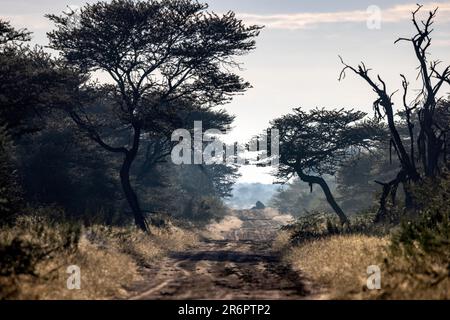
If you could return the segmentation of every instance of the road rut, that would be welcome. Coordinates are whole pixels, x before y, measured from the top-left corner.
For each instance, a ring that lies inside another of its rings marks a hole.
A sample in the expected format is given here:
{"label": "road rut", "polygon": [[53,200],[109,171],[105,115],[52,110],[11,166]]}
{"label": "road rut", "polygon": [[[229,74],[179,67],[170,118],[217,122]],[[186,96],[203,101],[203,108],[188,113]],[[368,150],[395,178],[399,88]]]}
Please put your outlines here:
{"label": "road rut", "polygon": [[145,299],[215,299],[222,300],[245,299],[303,299],[312,293],[308,288],[307,281],[281,261],[277,253],[272,250],[271,243],[280,225],[271,219],[263,218],[259,219],[255,214],[249,219],[249,212],[246,212],[242,225],[237,229],[228,230],[222,234],[224,240],[205,239],[194,248],[184,252],[174,252],[145,271],[147,281],[134,290],[135,294],[132,299],[140,300]]}

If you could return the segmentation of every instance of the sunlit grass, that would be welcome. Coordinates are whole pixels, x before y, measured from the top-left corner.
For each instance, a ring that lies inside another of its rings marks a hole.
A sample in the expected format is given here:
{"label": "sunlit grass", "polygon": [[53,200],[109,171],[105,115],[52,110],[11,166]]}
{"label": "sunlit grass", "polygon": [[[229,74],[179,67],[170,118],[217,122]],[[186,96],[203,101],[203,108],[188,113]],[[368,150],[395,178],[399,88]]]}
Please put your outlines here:
{"label": "sunlit grass", "polygon": [[361,294],[366,291],[367,273],[367,267],[373,265],[377,265],[381,267],[383,263],[383,256],[386,245],[390,242],[385,238],[360,235],[347,235],[343,236],[334,236],[318,240],[307,242],[295,247],[287,253],[287,260],[291,262],[294,269],[302,273],[312,281],[322,287],[330,298],[347,298],[351,295],[354,298],[362,298]]}
{"label": "sunlit grass", "polygon": [[[0,250],[4,257],[0,265],[0,298],[5,299],[97,299],[128,298],[129,292],[125,289],[142,280],[140,268],[150,265],[172,250],[181,250],[194,244],[197,240],[196,234],[171,225],[163,229],[152,229],[151,235],[142,232],[133,227],[121,228],[98,225],[73,231],[68,223],[48,223],[45,218],[27,217],[14,226],[0,229]],[[66,272],[69,265],[77,265],[81,272],[81,290],[68,290],[66,283],[69,276]]]}

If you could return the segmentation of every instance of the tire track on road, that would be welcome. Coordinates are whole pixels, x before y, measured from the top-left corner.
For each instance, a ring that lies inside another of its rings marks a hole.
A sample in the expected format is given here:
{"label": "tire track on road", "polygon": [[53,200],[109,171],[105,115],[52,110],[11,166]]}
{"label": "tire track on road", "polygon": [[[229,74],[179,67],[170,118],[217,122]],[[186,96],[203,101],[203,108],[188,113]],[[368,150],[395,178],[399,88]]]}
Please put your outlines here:
{"label": "tire track on road", "polygon": [[174,252],[150,268],[146,270],[148,280],[145,285],[135,288],[136,295],[131,299],[221,299],[225,300],[236,299],[304,299],[311,293],[305,284],[307,282],[281,261],[279,257],[271,248],[271,241],[279,228],[279,224],[265,218],[260,220],[254,211],[240,213],[252,219],[243,220],[242,228],[230,230],[224,234],[226,240],[216,240],[206,239],[200,242],[196,248],[182,252]]}

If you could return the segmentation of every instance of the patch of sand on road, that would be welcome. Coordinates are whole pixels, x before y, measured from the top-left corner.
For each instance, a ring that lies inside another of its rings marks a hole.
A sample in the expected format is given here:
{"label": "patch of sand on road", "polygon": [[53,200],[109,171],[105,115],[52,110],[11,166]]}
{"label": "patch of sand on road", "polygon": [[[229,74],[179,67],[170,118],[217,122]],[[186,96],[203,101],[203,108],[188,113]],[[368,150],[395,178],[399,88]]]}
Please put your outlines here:
{"label": "patch of sand on road", "polygon": [[287,214],[283,215],[281,215],[273,217],[273,220],[278,222],[282,225],[286,225],[291,223],[295,220],[294,219],[291,215]]}
{"label": "patch of sand on road", "polygon": [[270,208],[266,208],[261,210],[232,210],[231,213],[220,221],[208,225],[202,233],[202,236],[208,239],[215,240],[241,240],[245,239],[252,240],[271,240],[278,229],[284,225],[291,223],[294,219],[290,214],[281,214],[276,209]]}
{"label": "patch of sand on road", "polygon": [[206,227],[206,231],[202,235],[213,240],[224,240],[226,234],[233,230],[241,228],[243,224],[242,220],[235,216],[230,215],[225,217],[221,221],[211,224]]}
{"label": "patch of sand on road", "polygon": [[291,223],[295,220],[293,216],[289,214],[279,214],[281,213],[277,210],[272,208],[267,208],[263,210],[264,215],[268,218],[270,218],[277,222],[281,225],[285,225]]}

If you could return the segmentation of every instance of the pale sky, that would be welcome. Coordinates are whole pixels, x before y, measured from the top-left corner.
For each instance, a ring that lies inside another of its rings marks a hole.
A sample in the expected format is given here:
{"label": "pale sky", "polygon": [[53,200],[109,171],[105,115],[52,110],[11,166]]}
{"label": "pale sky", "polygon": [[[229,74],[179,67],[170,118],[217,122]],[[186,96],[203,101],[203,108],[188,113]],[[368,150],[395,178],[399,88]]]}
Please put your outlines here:
{"label": "pale sky", "polygon": [[[227,140],[243,141],[267,127],[271,119],[290,112],[295,107],[311,108],[316,107],[338,108],[345,107],[371,112],[374,95],[364,82],[349,73],[343,82],[337,81],[341,67],[338,56],[342,56],[347,63],[356,64],[363,60],[376,76],[378,72],[386,82],[391,93],[401,87],[400,74],[405,74],[414,85],[416,62],[409,43],[393,44],[399,36],[411,36],[414,30],[410,20],[410,12],[416,8],[415,1],[406,0],[386,1],[362,1],[246,0],[209,0],[210,8],[219,13],[231,10],[249,24],[260,24],[266,26],[257,40],[257,47],[255,51],[240,59],[244,69],[240,74],[254,86],[244,95],[236,97],[226,108],[230,113],[237,115],[233,131]],[[53,27],[42,15],[46,13],[59,13],[69,5],[78,6],[91,1],[65,0],[52,1],[12,0],[0,0],[0,16],[9,20],[17,27],[26,27],[34,32],[35,41],[41,44],[47,44],[45,33]],[[440,9],[435,22],[431,58],[438,59],[450,64],[450,1],[421,1],[427,10],[439,5]],[[242,168],[241,182],[254,182],[271,183],[272,179],[267,169]],[[381,9],[381,24],[379,29],[368,29],[367,22],[372,16],[366,11],[372,5]]]}

